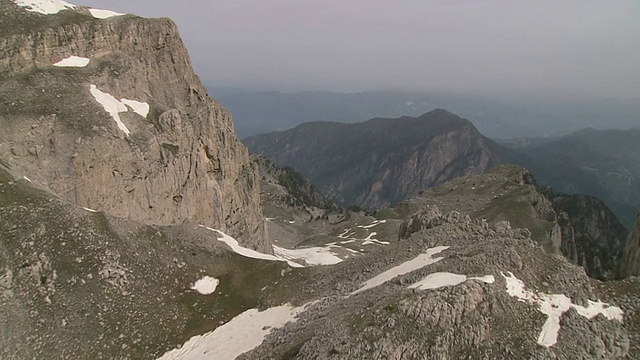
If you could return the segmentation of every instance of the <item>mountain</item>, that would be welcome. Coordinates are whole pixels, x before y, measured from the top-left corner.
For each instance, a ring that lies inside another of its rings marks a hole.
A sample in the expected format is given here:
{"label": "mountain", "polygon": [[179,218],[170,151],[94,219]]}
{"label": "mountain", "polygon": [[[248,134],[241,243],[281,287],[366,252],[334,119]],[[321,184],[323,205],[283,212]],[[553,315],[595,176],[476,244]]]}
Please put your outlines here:
{"label": "mountain", "polygon": [[0,52],[0,126],[5,130],[0,135],[0,160],[14,175],[27,177],[36,185],[74,204],[147,224],[170,225],[185,221],[213,226],[240,237],[248,245],[268,251],[260,207],[257,170],[250,160],[246,148],[236,139],[229,113],[209,97],[192,69],[189,57],[174,25],[169,19],[146,19],[77,7],[61,1],[27,3],[2,0],[0,5],[2,48]]}
{"label": "mountain", "polygon": [[640,103],[636,100],[593,98],[578,98],[513,92],[508,94],[459,94],[440,91],[417,91],[395,90],[354,92],[347,93],[320,91],[281,92],[277,91],[252,91],[209,86],[210,91],[216,99],[233,113],[236,130],[241,138],[267,132],[287,130],[305,122],[328,121],[351,123],[364,121],[376,117],[396,118],[403,116],[418,116],[435,108],[444,108],[472,121],[481,133],[493,139],[507,139],[521,137],[545,137],[562,135],[586,127],[603,127],[625,129],[637,126],[637,120],[640,115]]}
{"label": "mountain", "polygon": [[[308,236],[303,243],[287,251],[274,246],[275,252],[291,259],[304,257],[308,268],[293,268],[277,281],[305,285],[287,293],[296,300],[289,304],[247,311],[209,332],[191,338],[179,348],[166,353],[161,359],[197,358],[215,354],[221,358],[266,359],[303,359],[482,358],[486,359],[505,358],[637,358],[640,354],[638,278],[601,282],[587,277],[583,268],[570,264],[562,255],[549,253],[534,237],[536,232],[517,227],[515,222],[544,224],[545,209],[554,211],[550,201],[537,191],[530,173],[516,166],[499,166],[489,173],[457,179],[438,186],[384,211],[325,224],[326,232]],[[302,230],[306,227],[319,228],[316,220],[296,221],[290,225]],[[236,337],[238,333],[255,335],[259,340],[254,343]],[[462,211],[476,209],[472,214]]]}
{"label": "mountain", "polygon": [[640,276],[640,212],[637,217],[635,225],[633,231],[629,235],[623,261],[620,272],[622,276]]}
{"label": "mountain", "polygon": [[[513,165],[499,165],[482,174],[465,176],[424,191],[420,195],[401,202],[396,207],[392,217],[403,217],[409,214],[418,213],[420,209],[436,206],[444,212],[457,211],[469,214],[472,220],[486,220],[490,226],[496,226],[502,221],[508,221],[513,227],[529,229],[532,238],[550,254],[561,254],[569,261],[584,268],[586,273],[591,277],[603,280],[611,280],[620,278],[619,267],[623,259],[627,237],[627,231],[603,202],[590,196],[560,194],[547,187],[538,186],[532,174],[526,169]],[[416,225],[412,225],[406,230],[400,230],[406,235]],[[379,213],[387,213],[389,209],[380,209]],[[415,221],[421,222],[419,217]]]}
{"label": "mountain", "polygon": [[525,155],[520,164],[530,169],[541,183],[549,185],[558,191],[566,193],[580,193],[595,196],[606,202],[628,228],[632,226],[636,215],[640,209],[640,129],[620,130],[605,130],[586,129],[558,138],[530,142],[521,146],[511,143],[511,147]]}
{"label": "mountain", "polygon": [[281,165],[291,166],[318,186],[323,193],[342,204],[354,204],[374,208],[394,204],[411,194],[459,176],[481,172],[500,162],[499,145],[481,135],[470,122],[444,110],[437,109],[417,118],[405,117],[397,119],[376,118],[363,123],[349,124],[322,122],[306,123],[287,131],[254,136],[242,140],[251,152],[263,154]]}
{"label": "mountain", "polygon": [[[450,180],[391,207],[368,213],[355,207],[342,211],[292,168],[280,168],[266,158],[250,157],[235,136],[229,113],[207,96],[192,70],[175,26],[167,19],[154,20],[77,6],[59,0],[0,0],[0,122],[4,130],[0,136],[0,359],[94,358],[99,359],[250,359],[525,358],[548,359],[585,358],[640,358],[640,281],[637,276],[615,281],[611,267],[618,268],[623,237],[617,236],[615,218],[597,200],[567,196],[539,188],[528,171],[516,166],[497,166],[488,172]],[[483,166],[492,158],[486,148],[504,149],[481,138],[468,122],[444,111],[435,111],[425,119],[373,120],[374,140],[396,160],[404,159],[392,141],[384,143],[400,120],[415,125],[400,138],[432,155],[431,163],[447,162],[440,179]],[[461,152],[458,159],[428,150],[433,145]],[[629,236],[623,259],[633,258],[636,234]],[[466,148],[487,156],[476,158],[464,152]]]}

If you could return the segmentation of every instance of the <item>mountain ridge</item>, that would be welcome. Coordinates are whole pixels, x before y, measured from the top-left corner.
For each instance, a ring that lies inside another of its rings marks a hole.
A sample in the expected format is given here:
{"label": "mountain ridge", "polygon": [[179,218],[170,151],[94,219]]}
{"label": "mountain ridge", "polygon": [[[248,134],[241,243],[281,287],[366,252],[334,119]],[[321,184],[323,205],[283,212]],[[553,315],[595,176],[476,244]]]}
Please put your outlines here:
{"label": "mountain ridge", "polygon": [[[417,118],[405,117],[398,119],[376,118],[363,123],[347,124],[316,122],[300,126],[288,131],[242,139],[252,153],[262,153],[271,158],[279,164],[291,166],[313,182],[328,196],[344,204],[354,203],[362,206],[377,207],[392,204],[412,193],[457,176],[484,170],[498,163],[498,158],[490,149],[499,145],[481,135],[470,122],[442,109],[438,109]],[[403,173],[404,177],[395,174]]]}

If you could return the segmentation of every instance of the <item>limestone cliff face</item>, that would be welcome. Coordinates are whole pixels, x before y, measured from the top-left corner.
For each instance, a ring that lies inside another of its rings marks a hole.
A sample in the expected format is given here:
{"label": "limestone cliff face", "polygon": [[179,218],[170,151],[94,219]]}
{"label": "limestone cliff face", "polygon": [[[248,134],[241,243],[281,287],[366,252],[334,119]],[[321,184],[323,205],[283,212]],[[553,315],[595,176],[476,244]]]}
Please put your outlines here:
{"label": "limestone cliff face", "polygon": [[[188,221],[218,228],[237,237],[242,244],[269,252],[259,200],[259,186],[256,166],[250,162],[247,150],[236,138],[230,114],[211,98],[194,73],[187,53],[174,23],[167,19],[145,19],[129,15],[100,20],[75,11],[71,21],[53,21],[61,17],[69,17],[70,10],[56,15],[35,15],[52,24],[5,35],[0,41],[0,124],[4,131],[0,135],[0,158],[17,174],[26,176],[35,184],[79,205],[145,223],[167,225]],[[131,133],[126,135],[90,91],[92,85],[117,99],[131,99],[149,104],[150,110],[146,118],[129,110],[118,115]],[[91,63],[86,68],[59,68],[51,65],[71,55],[89,58]],[[10,3],[3,1],[2,6],[16,12],[25,11]]]}
{"label": "limestone cliff face", "polygon": [[622,263],[620,272],[622,277],[636,276],[640,276],[640,213],[636,220],[635,226],[633,230],[629,235],[625,249],[624,258]]}
{"label": "limestone cliff face", "polygon": [[618,270],[623,259],[627,231],[609,208],[600,200],[589,196],[576,194],[570,195],[555,193],[546,189],[545,194],[551,202],[557,215],[556,221],[560,230],[561,238],[560,250],[571,262],[584,267],[588,275],[603,280],[611,280],[619,277]]}

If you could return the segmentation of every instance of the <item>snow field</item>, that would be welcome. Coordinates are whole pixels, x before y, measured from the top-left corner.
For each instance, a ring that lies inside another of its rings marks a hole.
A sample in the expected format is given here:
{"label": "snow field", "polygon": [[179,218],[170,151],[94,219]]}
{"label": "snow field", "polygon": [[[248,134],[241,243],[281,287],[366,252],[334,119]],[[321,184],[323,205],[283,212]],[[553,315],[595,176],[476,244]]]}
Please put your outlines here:
{"label": "snow field", "polygon": [[126,15],[127,14],[119,13],[110,10],[106,10],[96,9],[90,8],[89,11],[94,18],[101,19],[105,19],[118,16]]}
{"label": "snow field", "polygon": [[494,283],[495,279],[493,275],[488,275],[480,277],[469,277],[465,275],[461,275],[447,272],[438,272],[430,274],[419,281],[407,287],[409,288],[421,290],[436,289],[444,287],[455,286],[463,283],[468,280],[475,280],[487,283]]}
{"label": "snow field", "polygon": [[14,0],[14,3],[21,7],[25,7],[27,11],[40,13],[46,15],[56,14],[63,10],[70,9],[74,9],[75,5],[69,3],[61,0]]}
{"label": "snow field", "polygon": [[272,245],[275,255],[280,258],[290,260],[303,260],[308,266],[319,265],[331,265],[339,263],[344,260],[336,255],[330,250],[333,246],[321,247],[315,247],[295,249],[287,249]]}
{"label": "snow field", "polygon": [[[75,9],[76,5],[60,0],[13,0],[18,6],[25,7],[27,11],[48,15],[56,14],[63,10],[71,9]],[[109,10],[106,10],[89,8],[88,10],[93,17],[97,19],[105,19],[117,16],[127,15]]]}
{"label": "snow field", "polygon": [[422,268],[428,265],[436,263],[445,257],[433,257],[436,255],[450,247],[446,246],[437,246],[439,247],[430,248],[423,254],[419,255],[415,258],[390,269],[378,275],[367,281],[357,290],[351,293],[350,296],[383,284],[394,278],[411,272]]}
{"label": "snow field", "polygon": [[274,329],[280,328],[289,322],[296,321],[296,316],[304,310],[307,305],[296,307],[287,304],[281,306],[273,307],[261,312],[257,309],[252,309],[245,311],[228,322],[212,331],[202,335],[197,335],[191,338],[179,348],[167,352],[157,360],[198,360],[203,359],[232,360],[240,355],[253,349],[261,344],[269,333]]}
{"label": "snow field", "polygon": [[288,249],[273,245],[274,255],[263,253],[243,247],[232,237],[219,230],[201,225],[200,226],[217,233],[220,237],[217,239],[226,244],[236,253],[242,256],[263,260],[288,262],[289,266],[299,268],[307,266],[332,265],[345,261],[335,251],[335,249],[344,249],[352,253],[358,253],[352,249],[340,247],[334,243],[330,243],[323,247],[313,247],[293,249]]}
{"label": "snow field", "polygon": [[587,307],[572,304],[572,300],[563,294],[548,294],[527,290],[524,282],[519,279],[511,272],[503,273],[502,274],[506,281],[506,290],[509,295],[516,298],[522,302],[526,302],[537,305],[540,312],[548,316],[542,328],[537,341],[539,345],[550,347],[556,344],[559,332],[561,327],[560,320],[563,314],[573,307],[581,316],[591,319],[600,314],[609,320],[624,321],[624,313],[619,307],[613,306],[606,306],[607,304],[600,301],[595,302],[590,300]]}

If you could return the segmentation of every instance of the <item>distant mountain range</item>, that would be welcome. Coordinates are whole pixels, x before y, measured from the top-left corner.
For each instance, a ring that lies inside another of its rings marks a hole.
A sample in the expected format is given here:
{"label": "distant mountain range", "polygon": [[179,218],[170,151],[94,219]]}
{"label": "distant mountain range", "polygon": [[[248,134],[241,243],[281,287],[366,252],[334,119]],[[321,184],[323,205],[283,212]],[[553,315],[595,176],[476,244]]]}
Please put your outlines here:
{"label": "distant mountain range", "polygon": [[247,138],[242,140],[252,153],[264,154],[279,164],[291,166],[308,178],[330,197],[345,205],[356,204],[370,208],[393,205],[407,196],[451,179],[468,174],[478,174],[504,161],[501,154],[507,149],[480,134],[470,122],[445,110],[437,109],[418,117],[402,117],[397,119],[377,118],[362,123],[348,124],[332,122],[316,122],[306,123],[288,131],[265,134]]}
{"label": "distant mountain range", "polygon": [[238,89],[220,89],[209,87],[210,94],[233,113],[235,128],[240,138],[272,131],[290,129],[304,122],[321,121],[330,121],[350,123],[361,122],[376,117],[418,116],[435,108],[444,108],[472,121],[482,134],[494,139],[555,136],[572,132],[587,127],[601,128],[605,123],[608,128],[627,129],[637,125],[640,118],[640,101],[596,98],[575,99],[525,96],[480,96],[435,92],[416,92],[397,90],[342,93],[319,91],[288,92],[268,91],[257,92]]}
{"label": "distant mountain range", "polygon": [[271,158],[279,164],[291,166],[308,178],[330,197],[344,205],[356,204],[371,208],[393,205],[407,196],[459,176],[480,173],[499,163],[515,163],[529,168],[542,185],[552,185],[557,192],[585,194],[598,197],[607,203],[626,227],[630,228],[640,207],[640,130],[584,130],[554,139],[537,138],[497,143],[482,135],[471,122],[444,110],[435,110],[418,117],[403,117],[395,119],[376,118],[362,123],[348,124],[329,122],[306,123],[290,130],[259,135],[242,140],[252,153],[261,153]]}
{"label": "distant mountain range", "polygon": [[583,193],[603,199],[627,227],[631,227],[636,216],[640,209],[640,129],[620,130],[605,130],[585,129],[565,136],[552,139],[528,139],[512,142],[507,146],[528,156],[519,158],[522,165],[528,167],[536,176],[540,183],[553,186],[556,190],[566,193]]}

